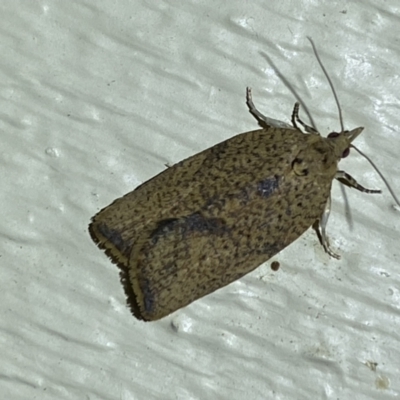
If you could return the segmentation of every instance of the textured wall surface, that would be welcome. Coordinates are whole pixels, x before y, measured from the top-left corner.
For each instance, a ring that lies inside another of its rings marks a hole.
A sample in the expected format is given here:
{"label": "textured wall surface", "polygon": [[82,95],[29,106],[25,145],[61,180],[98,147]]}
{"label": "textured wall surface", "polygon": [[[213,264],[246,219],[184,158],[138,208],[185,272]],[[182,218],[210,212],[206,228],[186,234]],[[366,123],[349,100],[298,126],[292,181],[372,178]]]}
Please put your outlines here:
{"label": "textured wall surface", "polygon": [[346,189],[351,215],[346,208],[339,182],[333,183],[333,209],[328,228],[332,246],[343,255],[338,262],[324,253],[312,229],[276,257],[282,267],[274,273],[267,262],[249,275],[158,322],[146,323],[136,320],[127,308],[118,270],[92,242],[86,230],[92,214],[172,164],[236,134],[258,128],[245,103],[245,86],[252,86],[255,103],[268,116],[289,122],[294,99],[261,53],[267,54],[306,101],[322,135],[340,128],[333,96],[305,37],[312,36],[335,84],[348,128],[366,127],[355,143],[377,163],[396,191],[400,194],[400,119],[399,115],[400,7],[398,0],[353,2],[289,1],[131,1],[12,1],[0,3],[1,158],[0,327],[0,398],[5,399],[119,399],[228,399],[232,400],[291,399],[396,399],[400,397],[400,215],[383,183],[365,159],[354,153],[340,165],[366,187],[383,188],[383,195],[369,195]]}

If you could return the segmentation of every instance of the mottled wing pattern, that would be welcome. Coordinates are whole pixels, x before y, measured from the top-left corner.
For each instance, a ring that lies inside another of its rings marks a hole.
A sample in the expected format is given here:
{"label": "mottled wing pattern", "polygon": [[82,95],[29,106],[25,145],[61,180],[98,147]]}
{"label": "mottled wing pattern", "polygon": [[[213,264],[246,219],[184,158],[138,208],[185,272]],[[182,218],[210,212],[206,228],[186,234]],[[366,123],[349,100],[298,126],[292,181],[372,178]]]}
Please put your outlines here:
{"label": "mottled wing pattern", "polygon": [[[332,180],[318,174],[321,168],[317,163],[308,166],[307,174],[300,176],[294,173],[293,162],[313,144],[316,138],[297,131],[271,128],[269,132],[262,130],[245,133],[221,143],[172,167],[177,173],[181,167],[185,172],[184,178],[178,173],[171,175],[170,186],[155,184],[149,190],[149,209],[142,207],[150,229],[143,229],[144,224],[137,230],[129,261],[129,271],[130,279],[143,319],[156,320],[237,279],[254,269],[295,240],[321,216],[329,194]],[[192,162],[197,170],[193,173],[187,172],[193,170]],[[164,172],[155,178],[163,179]],[[318,137],[318,143],[326,139]]]}
{"label": "mottled wing pattern", "polygon": [[[282,173],[279,169],[280,164],[275,158],[277,154],[283,153],[293,147],[293,143],[297,142],[302,135],[299,131],[270,128],[241,134],[231,138],[182,161],[167,169],[124,196],[117,199],[94,216],[89,227],[90,234],[99,247],[106,249],[113,261],[123,266],[127,266],[132,248],[140,236],[146,236],[146,232],[154,230],[160,220],[186,215],[206,197],[218,192],[221,198],[224,192],[224,181],[229,179],[223,171],[228,158],[232,168],[237,170],[236,176],[230,178],[241,181],[252,177],[252,168],[264,168],[272,161],[275,174]],[[197,197],[197,203],[191,204],[184,200],[190,193],[192,199]],[[254,152],[247,157],[246,152],[250,150]],[[212,181],[212,188],[207,184]],[[282,136],[282,131],[288,133]],[[225,190],[230,190],[229,184]]]}

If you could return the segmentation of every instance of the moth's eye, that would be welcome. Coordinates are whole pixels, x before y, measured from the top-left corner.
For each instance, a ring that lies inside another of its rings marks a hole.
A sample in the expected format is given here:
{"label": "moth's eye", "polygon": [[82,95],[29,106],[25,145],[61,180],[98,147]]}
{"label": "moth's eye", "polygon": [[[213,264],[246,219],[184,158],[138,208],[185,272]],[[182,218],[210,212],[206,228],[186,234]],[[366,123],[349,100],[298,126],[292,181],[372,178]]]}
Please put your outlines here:
{"label": "moth's eye", "polygon": [[350,148],[347,148],[347,150],[346,148],[342,154],[342,158],[344,158],[348,156],[350,152]]}
{"label": "moth's eye", "polygon": [[337,132],[332,132],[328,134],[328,138],[335,138],[341,135]]}
{"label": "moth's eye", "polygon": [[303,159],[299,158],[295,158],[293,162],[292,163],[292,167],[296,175],[301,176],[307,176],[309,172],[308,168],[303,164]]}

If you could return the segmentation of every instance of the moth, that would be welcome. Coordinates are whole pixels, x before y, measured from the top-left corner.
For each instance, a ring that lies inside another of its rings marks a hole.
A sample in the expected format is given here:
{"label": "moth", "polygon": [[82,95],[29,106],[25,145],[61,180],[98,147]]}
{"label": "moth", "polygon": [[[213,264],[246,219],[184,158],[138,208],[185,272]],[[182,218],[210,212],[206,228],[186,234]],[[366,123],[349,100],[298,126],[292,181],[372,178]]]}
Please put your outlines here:
{"label": "moth", "polygon": [[[353,142],[362,131],[362,127],[344,131],[340,114],[341,130],[322,137],[316,129],[303,123],[299,117],[299,103],[295,104],[289,124],[266,117],[254,106],[250,89],[247,89],[247,103],[252,114],[263,124],[264,128],[240,134],[188,158],[170,167],[105,208],[92,218],[89,229],[92,238],[122,270],[125,288],[135,316],[146,321],[157,320],[242,277],[275,255],[302,235],[311,225],[315,228],[325,251],[333,257],[339,258],[329,246],[326,230],[330,209],[330,193],[334,178],[364,193],[380,193],[380,190],[366,189],[348,174],[338,168],[339,161],[348,155]],[[331,82],[310,39],[317,58],[333,90]]]}

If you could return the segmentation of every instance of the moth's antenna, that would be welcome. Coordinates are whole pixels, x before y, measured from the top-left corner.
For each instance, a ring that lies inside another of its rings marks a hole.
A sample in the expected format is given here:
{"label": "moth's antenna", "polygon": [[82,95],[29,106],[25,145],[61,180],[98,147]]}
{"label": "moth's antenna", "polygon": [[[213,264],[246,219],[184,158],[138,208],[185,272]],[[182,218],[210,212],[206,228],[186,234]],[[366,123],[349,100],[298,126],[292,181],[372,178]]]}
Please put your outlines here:
{"label": "moth's antenna", "polygon": [[319,56],[315,45],[311,37],[307,36],[307,38],[310,42],[312,46],[313,50],[313,51],[320,66],[330,86],[334,96],[336,104],[338,108],[340,125],[341,125],[341,132],[344,132],[344,127],[343,122],[342,113],[339,101],[335,90],[332,82]]}
{"label": "moth's antenna", "polygon": [[[344,132],[343,120],[342,113],[339,101],[335,90],[332,82],[319,56],[314,43],[310,36],[306,38],[310,41],[313,51],[322,70],[327,79],[333,93],[338,109],[341,128],[341,132]],[[396,204],[400,207],[400,202],[397,197],[387,180],[383,175],[378,168],[370,158],[360,150],[351,143],[350,147],[354,148],[357,152],[369,161],[369,162],[382,179],[393,198]]]}
{"label": "moth's antenna", "polygon": [[365,158],[366,158],[376,171],[379,175],[385,184],[396,203],[400,208],[400,202],[394,192],[386,179],[383,175],[379,170],[372,160],[365,154],[360,150],[352,144],[351,143],[350,147],[354,148],[357,152]]}
{"label": "moth's antenna", "polygon": [[273,62],[269,56],[265,53],[261,51],[260,53],[268,62],[280,79],[288,89],[289,89],[296,99],[301,105],[309,120],[312,127],[317,131],[316,125],[307,106],[301,98],[294,88],[289,82],[283,75]]}

